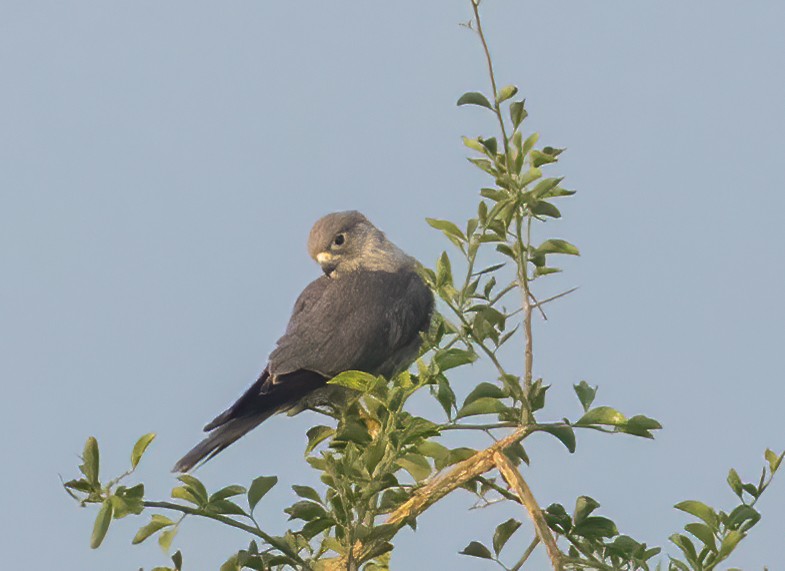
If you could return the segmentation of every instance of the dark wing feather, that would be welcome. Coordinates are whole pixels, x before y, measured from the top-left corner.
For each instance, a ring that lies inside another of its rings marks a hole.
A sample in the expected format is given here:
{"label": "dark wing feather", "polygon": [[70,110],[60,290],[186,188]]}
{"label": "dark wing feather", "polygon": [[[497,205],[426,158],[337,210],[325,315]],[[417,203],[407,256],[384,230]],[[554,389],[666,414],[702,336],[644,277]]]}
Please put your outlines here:
{"label": "dark wing feather", "polygon": [[[368,271],[359,270],[334,279],[324,278],[318,296],[308,297],[301,310],[292,317],[286,333],[279,341],[269,360],[269,369],[272,374],[279,375],[302,369],[314,370],[329,378],[345,370],[357,369],[376,374],[392,374],[389,364],[397,360],[396,356],[408,357],[419,345],[419,333],[427,328],[433,306],[433,295],[415,272],[409,269],[396,272]],[[404,363],[392,368],[397,369],[410,363]]]}
{"label": "dark wing feather", "polygon": [[297,403],[303,396],[326,384],[326,378],[314,372],[305,370],[295,372],[272,379],[266,368],[257,381],[228,409],[219,415],[203,429],[210,434],[176,463],[174,471],[185,472],[190,470],[199,463],[208,460],[274,414],[285,410]]}
{"label": "dark wing feather", "polygon": [[174,471],[188,471],[200,462],[208,460],[275,413],[292,408],[305,396],[326,384],[327,379],[345,370],[357,369],[380,375],[391,376],[409,365],[416,355],[420,342],[420,332],[427,329],[433,308],[433,295],[417,275],[409,269],[396,272],[356,271],[336,279],[321,277],[310,284],[298,298],[285,334],[278,342],[270,357],[268,366],[253,385],[228,409],[204,427],[210,434],[175,465]]}

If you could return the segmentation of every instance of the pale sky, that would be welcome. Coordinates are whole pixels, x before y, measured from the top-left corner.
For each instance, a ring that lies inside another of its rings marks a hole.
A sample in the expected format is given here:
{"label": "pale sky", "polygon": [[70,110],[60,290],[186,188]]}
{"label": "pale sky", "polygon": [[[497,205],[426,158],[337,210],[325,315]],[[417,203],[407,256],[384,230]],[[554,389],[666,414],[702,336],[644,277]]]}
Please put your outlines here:
{"label": "pale sky", "polygon": [[[488,89],[484,63],[477,39],[457,24],[470,19],[469,1],[390,2],[7,1],[0,4],[0,374],[3,421],[0,528],[3,569],[134,570],[168,563],[154,541],[132,547],[129,540],[148,517],[115,521],[101,550],[88,549],[95,509],[80,510],[61,490],[58,477],[73,478],[85,437],[99,438],[107,476],[121,472],[136,437],[153,430],[159,434],[138,472],[152,498],[165,499],[175,481],[168,468],[200,437],[200,428],[254,381],[286,323],[294,297],[319,271],[304,249],[309,227],[323,213],[350,208],[362,210],[400,246],[430,266],[448,243],[423,221],[426,216],[462,221],[473,214],[484,176],[466,162],[460,135],[490,135],[494,125],[482,110],[455,107],[461,92]],[[550,308],[548,323],[536,323],[536,373],[553,386],[543,419],[580,415],[571,385],[583,379],[600,386],[597,403],[658,418],[665,427],[655,441],[580,433],[575,456],[549,436],[533,437],[527,447],[534,464],[523,472],[542,505],[590,494],[625,533],[674,553],[666,538],[690,520],[671,505],[696,498],[722,509],[735,505],[725,480],[729,467],[756,480],[765,448],[784,449],[782,356],[785,309],[783,132],[785,128],[785,3],[774,2],[485,1],[484,22],[502,83],[517,83],[528,102],[527,132],[540,131],[542,143],[569,148],[555,169],[578,194],[560,205],[565,218],[545,230],[579,245],[583,254],[541,290],[544,296],[578,284],[581,290]],[[317,419],[275,417],[197,473],[211,489],[276,473],[282,481],[256,510],[272,532],[284,530],[281,509],[295,498],[289,486],[317,481],[302,456],[307,428]],[[471,539],[489,542],[494,526],[511,516],[526,518],[514,505],[467,512],[473,499],[458,492],[419,519],[418,533],[401,532],[393,560],[394,569],[491,569],[493,564],[456,555]],[[778,569],[785,559],[785,484],[780,477],[760,503],[763,518],[727,566]],[[247,540],[236,531],[193,519],[175,539],[189,570],[214,569]],[[480,362],[454,380],[461,395],[491,372]],[[517,559],[532,535],[525,526],[506,549]],[[436,404],[421,402],[422,412],[436,411]]]}

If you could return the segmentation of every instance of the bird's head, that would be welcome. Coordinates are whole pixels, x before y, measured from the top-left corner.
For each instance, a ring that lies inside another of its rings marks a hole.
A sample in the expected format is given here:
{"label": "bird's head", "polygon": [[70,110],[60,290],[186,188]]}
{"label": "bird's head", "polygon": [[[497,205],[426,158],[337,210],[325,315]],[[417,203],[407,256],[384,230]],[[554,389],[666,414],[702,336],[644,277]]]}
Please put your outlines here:
{"label": "bird's head", "polygon": [[311,230],[308,242],[308,254],[318,262],[327,276],[333,278],[358,269],[386,271],[395,271],[414,261],[388,240],[385,235],[368,220],[364,215],[357,211],[345,211],[328,214],[317,221]]}

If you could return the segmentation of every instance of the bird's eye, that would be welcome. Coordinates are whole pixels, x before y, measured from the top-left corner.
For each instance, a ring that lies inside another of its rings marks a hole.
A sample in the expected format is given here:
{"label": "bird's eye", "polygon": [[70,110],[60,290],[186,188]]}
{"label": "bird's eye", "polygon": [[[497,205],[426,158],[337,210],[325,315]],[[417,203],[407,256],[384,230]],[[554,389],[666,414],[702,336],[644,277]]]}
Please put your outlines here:
{"label": "bird's eye", "polygon": [[345,238],[344,234],[338,234],[334,239],[334,244],[337,246],[341,246],[345,243]]}

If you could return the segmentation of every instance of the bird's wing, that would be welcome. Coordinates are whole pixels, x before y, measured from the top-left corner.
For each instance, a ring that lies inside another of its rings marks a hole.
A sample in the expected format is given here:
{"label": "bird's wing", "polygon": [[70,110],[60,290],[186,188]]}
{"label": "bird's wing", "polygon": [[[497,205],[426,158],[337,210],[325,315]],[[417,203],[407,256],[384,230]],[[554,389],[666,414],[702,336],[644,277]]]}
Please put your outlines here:
{"label": "bird's wing", "polygon": [[419,333],[427,328],[433,306],[433,295],[413,271],[402,271],[398,273],[357,271],[335,280],[323,277],[312,282],[298,298],[286,332],[271,355],[268,366],[253,385],[228,409],[218,416],[204,428],[210,434],[176,463],[174,470],[180,472],[188,471],[201,462],[208,460],[275,413],[290,408],[306,395],[325,385],[328,378],[346,370],[355,369],[386,375],[411,362],[412,353],[419,345]]}
{"label": "bird's wing", "polygon": [[396,272],[368,271],[354,271],[335,279],[322,278],[311,284],[301,296],[285,333],[270,356],[268,368],[272,375],[277,376],[303,369],[319,372],[328,378],[346,370],[356,369],[378,374],[386,373],[380,368],[400,350],[418,341],[420,332],[427,328],[433,304],[432,294],[414,271],[407,269]]}

